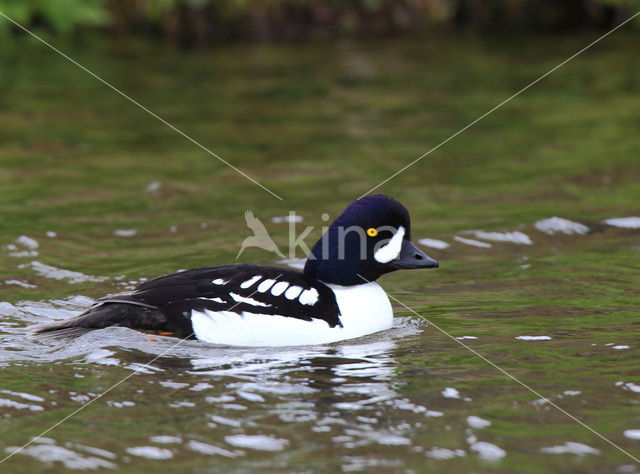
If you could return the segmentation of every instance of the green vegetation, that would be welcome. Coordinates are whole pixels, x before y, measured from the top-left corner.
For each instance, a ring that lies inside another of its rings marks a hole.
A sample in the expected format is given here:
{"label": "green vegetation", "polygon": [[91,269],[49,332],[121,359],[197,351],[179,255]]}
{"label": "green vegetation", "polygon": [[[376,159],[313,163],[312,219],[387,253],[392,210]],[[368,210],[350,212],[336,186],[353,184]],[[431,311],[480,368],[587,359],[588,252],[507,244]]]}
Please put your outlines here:
{"label": "green vegetation", "polygon": [[[162,35],[183,45],[208,44],[223,38],[284,39],[323,38],[339,35],[385,35],[427,28],[439,25],[471,26],[481,28],[555,29],[604,28],[614,26],[640,8],[640,0],[576,0],[559,2],[552,0],[306,0],[143,0],[133,2],[129,0],[0,0],[0,11],[20,23],[31,28],[43,28],[67,35],[83,29],[95,27],[120,35],[137,34]],[[18,31],[15,27],[0,21],[0,29]]]}

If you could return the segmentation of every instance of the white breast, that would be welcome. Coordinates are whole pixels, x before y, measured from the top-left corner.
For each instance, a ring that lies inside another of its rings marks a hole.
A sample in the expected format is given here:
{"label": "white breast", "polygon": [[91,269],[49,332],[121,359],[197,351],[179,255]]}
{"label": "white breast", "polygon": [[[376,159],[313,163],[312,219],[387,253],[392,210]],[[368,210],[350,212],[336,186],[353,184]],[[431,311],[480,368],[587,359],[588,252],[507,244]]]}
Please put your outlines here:
{"label": "white breast", "polygon": [[315,319],[308,321],[287,317],[245,312],[241,314],[225,311],[192,311],[191,320],[195,335],[198,339],[209,343],[244,346],[277,346],[322,344],[359,337],[392,327],[393,315],[391,305],[385,291],[376,283],[371,283],[346,287],[328,284],[335,294],[341,316],[342,327],[331,328],[323,319]]}

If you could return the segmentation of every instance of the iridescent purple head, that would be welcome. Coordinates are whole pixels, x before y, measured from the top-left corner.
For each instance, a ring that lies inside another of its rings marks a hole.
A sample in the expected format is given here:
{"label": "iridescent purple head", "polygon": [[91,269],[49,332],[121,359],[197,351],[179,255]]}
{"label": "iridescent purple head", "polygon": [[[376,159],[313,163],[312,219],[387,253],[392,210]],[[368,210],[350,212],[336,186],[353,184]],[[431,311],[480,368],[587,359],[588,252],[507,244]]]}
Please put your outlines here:
{"label": "iridescent purple head", "polygon": [[414,245],[410,239],[410,218],[407,209],[395,199],[381,194],[361,198],[351,203],[333,223],[322,237],[314,246],[304,268],[304,274],[324,282],[346,286],[361,284],[375,280],[381,275],[400,269],[434,268],[438,266],[438,262],[428,256]]}

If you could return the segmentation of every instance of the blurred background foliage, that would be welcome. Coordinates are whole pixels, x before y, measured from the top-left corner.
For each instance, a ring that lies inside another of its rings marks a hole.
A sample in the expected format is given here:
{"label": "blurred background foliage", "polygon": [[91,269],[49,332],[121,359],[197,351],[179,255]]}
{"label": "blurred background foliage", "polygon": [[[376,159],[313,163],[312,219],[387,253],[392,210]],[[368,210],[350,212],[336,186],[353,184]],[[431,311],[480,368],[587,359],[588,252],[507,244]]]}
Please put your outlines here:
{"label": "blurred background foliage", "polygon": [[[386,35],[412,31],[424,27],[449,26],[459,28],[552,30],[609,28],[640,9],[640,0],[166,0],[0,0],[0,11],[25,26],[70,36],[87,29],[98,29],[106,34],[119,35],[155,35],[182,45],[206,45],[222,39],[292,40],[329,37],[343,35]],[[0,29],[5,35],[17,32],[18,28],[6,21],[1,21]]]}

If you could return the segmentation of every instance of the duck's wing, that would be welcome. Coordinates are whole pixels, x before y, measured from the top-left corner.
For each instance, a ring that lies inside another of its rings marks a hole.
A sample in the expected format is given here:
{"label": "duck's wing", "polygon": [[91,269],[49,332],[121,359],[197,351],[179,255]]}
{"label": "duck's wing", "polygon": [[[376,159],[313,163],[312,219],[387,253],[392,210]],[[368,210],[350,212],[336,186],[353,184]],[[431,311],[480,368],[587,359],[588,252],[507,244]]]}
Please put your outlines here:
{"label": "duck's wing", "polygon": [[112,326],[122,326],[138,329],[169,332],[179,337],[188,337],[192,335],[191,315],[193,311],[231,312],[239,314],[252,313],[266,316],[275,315],[305,320],[320,319],[326,321],[330,327],[341,326],[339,310],[333,291],[327,286],[294,270],[250,264],[234,264],[194,269],[162,276],[144,283],[133,290],[104,297],[98,300],[96,305],[81,315],[71,319],[33,327],[32,333],[54,332],[74,328],[82,330]]}
{"label": "duck's wing", "polygon": [[152,307],[177,316],[189,317],[192,310],[230,311],[240,314],[247,312],[290,317],[304,320],[323,319],[332,327],[340,325],[338,306],[333,291],[327,286],[294,270],[276,267],[246,264],[226,265],[200,268],[163,276],[144,283],[131,292],[104,298],[98,302],[126,302]]}

